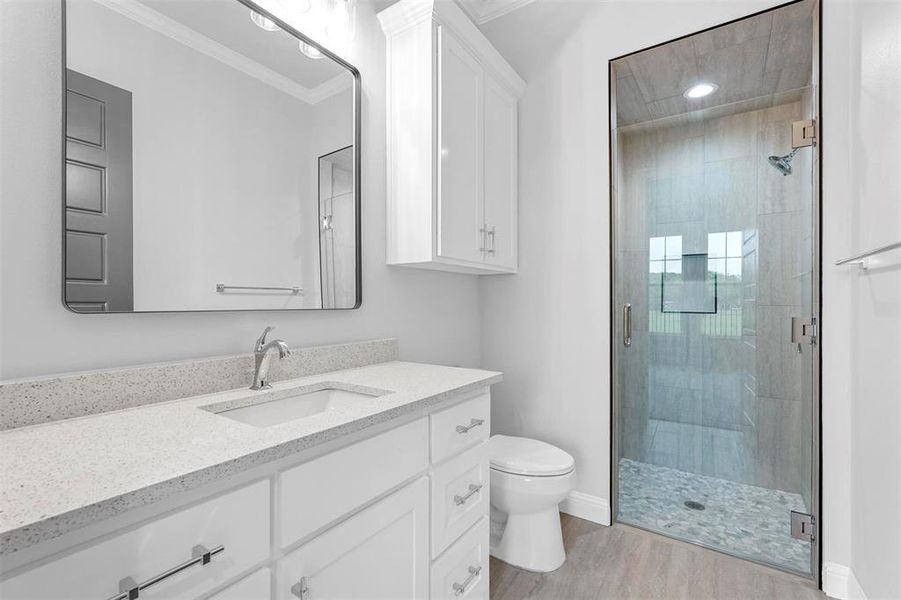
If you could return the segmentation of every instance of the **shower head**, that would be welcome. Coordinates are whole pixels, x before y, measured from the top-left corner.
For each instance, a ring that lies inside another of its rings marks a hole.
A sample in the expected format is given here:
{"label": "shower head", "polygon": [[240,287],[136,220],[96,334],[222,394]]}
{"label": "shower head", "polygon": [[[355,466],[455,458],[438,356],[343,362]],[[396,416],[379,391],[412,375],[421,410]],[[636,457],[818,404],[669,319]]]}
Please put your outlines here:
{"label": "shower head", "polygon": [[788,155],[782,156],[769,156],[768,162],[784,176],[792,174],[791,162],[795,154],[798,150],[798,148],[794,148]]}

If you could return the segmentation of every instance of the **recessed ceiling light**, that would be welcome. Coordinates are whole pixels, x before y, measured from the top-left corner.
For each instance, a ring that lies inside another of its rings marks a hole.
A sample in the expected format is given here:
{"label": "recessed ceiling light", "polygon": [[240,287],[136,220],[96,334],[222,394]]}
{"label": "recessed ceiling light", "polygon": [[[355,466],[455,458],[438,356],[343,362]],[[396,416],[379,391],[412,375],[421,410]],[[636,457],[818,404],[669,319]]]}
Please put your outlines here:
{"label": "recessed ceiling light", "polygon": [[697,84],[687,89],[683,94],[685,98],[694,99],[701,98],[711,94],[718,89],[718,85],[711,83],[705,83],[707,82]]}
{"label": "recessed ceiling light", "polygon": [[300,51],[309,58],[318,60],[324,58],[325,55],[317,48],[303,41],[299,41],[299,47]]}
{"label": "recessed ceiling light", "polygon": [[250,12],[251,20],[258,26],[263,29],[267,31],[279,31],[280,27],[277,25],[270,19],[260,14],[255,11],[251,10]]}

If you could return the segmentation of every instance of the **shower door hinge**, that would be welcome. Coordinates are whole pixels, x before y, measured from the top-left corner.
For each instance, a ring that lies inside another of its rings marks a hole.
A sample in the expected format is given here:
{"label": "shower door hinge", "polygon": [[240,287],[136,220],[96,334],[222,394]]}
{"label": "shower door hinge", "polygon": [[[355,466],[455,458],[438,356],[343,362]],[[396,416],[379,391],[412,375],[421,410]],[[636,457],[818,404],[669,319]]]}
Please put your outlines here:
{"label": "shower door hinge", "polygon": [[812,345],[817,344],[817,335],[818,331],[816,319],[811,317],[807,319],[796,317],[791,317],[791,343],[796,344],[806,343]]}
{"label": "shower door hinge", "polygon": [[814,121],[810,120],[794,121],[792,127],[792,148],[795,149],[808,146],[812,146],[816,140],[816,125]]}
{"label": "shower door hinge", "polygon": [[812,515],[795,511],[791,511],[791,537],[797,539],[812,542],[816,539],[816,523],[815,519]]}

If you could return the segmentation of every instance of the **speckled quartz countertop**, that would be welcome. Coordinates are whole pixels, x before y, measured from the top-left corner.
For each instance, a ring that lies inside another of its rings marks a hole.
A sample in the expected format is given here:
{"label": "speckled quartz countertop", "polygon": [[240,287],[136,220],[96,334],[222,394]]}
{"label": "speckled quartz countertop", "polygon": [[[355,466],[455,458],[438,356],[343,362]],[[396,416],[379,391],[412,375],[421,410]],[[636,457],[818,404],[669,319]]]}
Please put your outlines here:
{"label": "speckled quartz countertop", "polygon": [[448,398],[499,382],[502,374],[495,372],[394,361],[275,383],[270,391],[253,394],[290,395],[286,390],[332,383],[349,390],[382,390],[391,392],[381,396],[363,399],[349,406],[260,429],[210,412],[209,405],[228,407],[246,405],[247,389],[233,390],[0,432],[0,555],[8,555],[35,544],[134,509],[361,430],[441,403]]}

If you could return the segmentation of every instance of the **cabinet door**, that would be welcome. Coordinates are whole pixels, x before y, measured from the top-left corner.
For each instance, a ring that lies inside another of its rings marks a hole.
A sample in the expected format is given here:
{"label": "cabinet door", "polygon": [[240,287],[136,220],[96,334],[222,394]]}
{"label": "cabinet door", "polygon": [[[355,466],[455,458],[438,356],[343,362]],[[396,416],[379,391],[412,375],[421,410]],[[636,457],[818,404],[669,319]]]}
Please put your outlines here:
{"label": "cabinet door", "polygon": [[483,158],[482,138],[483,128],[483,68],[453,35],[439,26],[439,55],[438,100],[439,130],[438,232],[437,255],[442,258],[478,263],[482,263],[481,238],[483,191],[482,180]]}
{"label": "cabinet door", "polygon": [[280,563],[277,598],[281,600],[314,599],[321,600],[386,599],[394,600],[427,598],[429,593],[428,479],[424,477],[323,533],[287,556]]}
{"label": "cabinet door", "polygon": [[515,271],[517,264],[517,159],[518,154],[517,133],[517,99],[491,77],[486,74],[484,92],[485,127],[484,144],[484,219],[489,232],[488,251],[485,256],[486,263]]}

